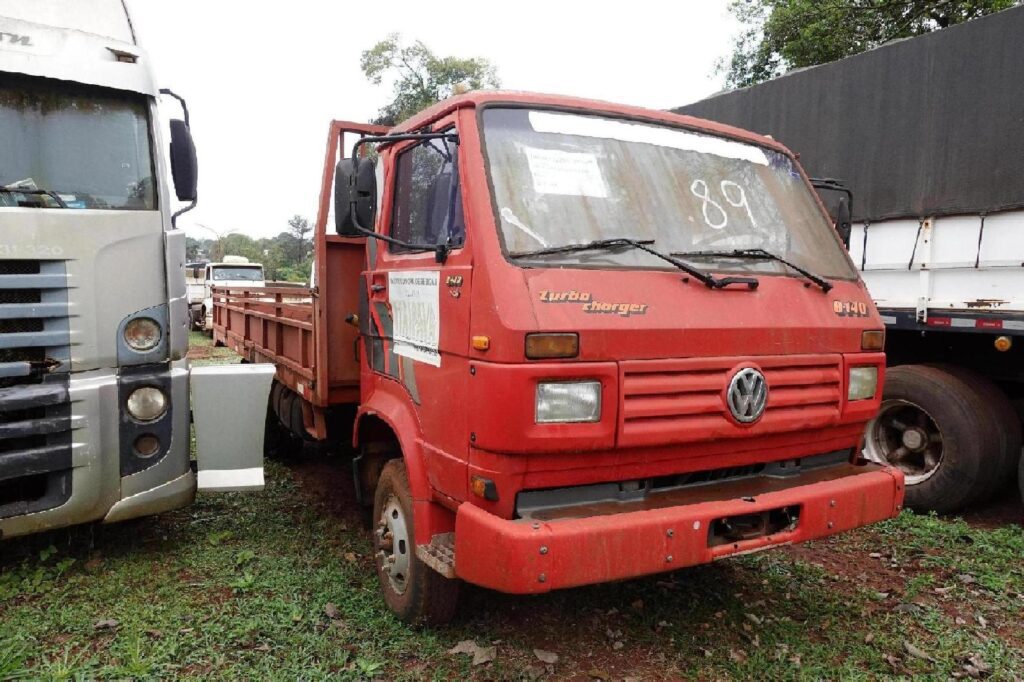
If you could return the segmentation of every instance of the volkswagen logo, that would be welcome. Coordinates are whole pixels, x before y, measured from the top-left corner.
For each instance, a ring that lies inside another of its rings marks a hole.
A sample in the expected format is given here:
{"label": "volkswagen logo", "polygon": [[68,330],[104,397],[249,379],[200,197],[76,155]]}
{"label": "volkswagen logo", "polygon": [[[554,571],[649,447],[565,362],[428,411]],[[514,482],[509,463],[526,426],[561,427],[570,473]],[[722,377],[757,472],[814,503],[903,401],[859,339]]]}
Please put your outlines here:
{"label": "volkswagen logo", "polygon": [[751,423],[757,421],[762,415],[765,409],[768,395],[768,386],[764,375],[756,369],[747,367],[738,371],[731,379],[726,395],[729,408],[734,418],[740,423]]}

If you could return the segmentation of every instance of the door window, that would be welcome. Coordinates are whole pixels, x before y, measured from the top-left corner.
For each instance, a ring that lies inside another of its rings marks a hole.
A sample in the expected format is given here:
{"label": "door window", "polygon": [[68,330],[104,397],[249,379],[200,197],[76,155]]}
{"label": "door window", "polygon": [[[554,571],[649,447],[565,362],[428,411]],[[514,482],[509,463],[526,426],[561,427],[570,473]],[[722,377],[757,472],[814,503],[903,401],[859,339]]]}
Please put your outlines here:
{"label": "door window", "polygon": [[[396,163],[396,189],[391,224],[391,236],[408,244],[435,246],[446,244],[452,248],[462,247],[465,239],[465,228],[460,187],[458,181],[457,144],[444,138],[424,141],[400,153]],[[393,252],[403,252],[411,250],[392,243],[389,248]]]}

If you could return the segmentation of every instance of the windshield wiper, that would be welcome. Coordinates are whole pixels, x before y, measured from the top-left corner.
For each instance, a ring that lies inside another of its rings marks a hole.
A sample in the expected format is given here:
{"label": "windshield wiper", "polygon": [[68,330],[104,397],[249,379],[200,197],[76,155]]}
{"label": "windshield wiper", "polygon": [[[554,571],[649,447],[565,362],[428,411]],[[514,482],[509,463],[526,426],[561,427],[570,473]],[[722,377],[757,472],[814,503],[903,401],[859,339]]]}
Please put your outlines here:
{"label": "windshield wiper", "polygon": [[761,260],[774,260],[790,268],[821,288],[824,293],[829,292],[834,286],[830,281],[803,268],[784,258],[762,248],[751,248],[749,249],[740,249],[729,251],[705,251],[683,252],[673,252],[671,256],[695,257],[700,256],[745,258]]}
{"label": "windshield wiper", "polygon": [[678,254],[665,255],[649,247],[655,240],[638,240],[627,238],[610,238],[577,244],[570,244],[523,252],[516,252],[508,255],[512,258],[517,258],[583,251],[587,250],[610,249],[624,247],[639,249],[669,263],[698,280],[709,288],[721,289],[734,284],[745,284],[750,289],[756,289],[759,283],[757,279],[745,277],[727,277],[719,279],[671,256]]}
{"label": "windshield wiper", "polygon": [[23,188],[15,186],[0,186],[0,193],[35,195],[44,195],[49,197],[55,201],[60,208],[64,209],[68,208],[67,204],[60,197],[57,193],[51,190]]}
{"label": "windshield wiper", "polygon": [[609,238],[584,243],[570,244],[527,251],[509,253],[510,258],[516,258],[575,252],[589,250],[610,249],[620,247],[628,247],[639,248],[643,245],[653,244],[655,240],[637,240],[626,238]]}

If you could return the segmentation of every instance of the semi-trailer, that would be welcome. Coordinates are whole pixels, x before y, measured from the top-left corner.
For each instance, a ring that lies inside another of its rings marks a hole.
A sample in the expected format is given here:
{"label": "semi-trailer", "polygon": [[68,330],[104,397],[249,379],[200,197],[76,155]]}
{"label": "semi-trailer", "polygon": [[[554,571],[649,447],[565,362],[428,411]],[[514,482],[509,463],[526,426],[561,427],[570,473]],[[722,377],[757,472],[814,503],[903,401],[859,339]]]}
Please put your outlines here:
{"label": "semi-trailer", "polygon": [[800,154],[801,164],[826,187],[833,216],[850,215],[850,205],[840,210],[836,180],[852,195],[852,219],[845,230],[851,255],[870,291],[886,326],[887,381],[881,409],[866,430],[865,452],[872,459],[899,467],[906,475],[908,507],[950,513],[990,499],[1013,484],[1022,462],[1020,410],[1024,402],[1024,140],[1022,127],[1024,64],[1018,45],[1024,32],[1024,8],[1018,7],[929,34],[897,42],[829,64],[801,70],[755,86],[715,96],[674,110],[769,134]]}

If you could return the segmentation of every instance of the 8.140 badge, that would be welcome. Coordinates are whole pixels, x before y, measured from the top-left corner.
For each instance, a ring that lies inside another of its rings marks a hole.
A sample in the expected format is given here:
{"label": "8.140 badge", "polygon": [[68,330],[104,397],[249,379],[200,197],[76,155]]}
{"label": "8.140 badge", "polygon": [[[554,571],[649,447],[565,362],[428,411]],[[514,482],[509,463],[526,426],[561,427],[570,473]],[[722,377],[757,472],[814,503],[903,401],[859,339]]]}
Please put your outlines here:
{"label": "8.140 badge", "polygon": [[853,301],[843,301],[837,300],[832,303],[834,313],[841,317],[868,317],[869,313],[868,308],[865,302]]}

